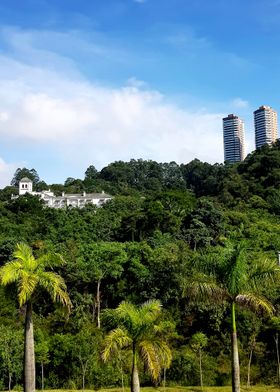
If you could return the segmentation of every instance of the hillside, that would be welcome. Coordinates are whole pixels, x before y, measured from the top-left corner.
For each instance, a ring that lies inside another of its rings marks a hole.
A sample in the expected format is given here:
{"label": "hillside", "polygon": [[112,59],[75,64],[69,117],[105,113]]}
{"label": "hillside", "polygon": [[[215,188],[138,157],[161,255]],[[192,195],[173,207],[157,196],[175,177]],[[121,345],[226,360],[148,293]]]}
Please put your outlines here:
{"label": "hillside", "polygon": [[[37,349],[38,386],[41,382],[40,371],[44,368],[46,388],[81,388],[81,358],[88,358],[89,362],[86,378],[86,386],[95,388],[121,385],[121,373],[128,386],[130,366],[128,353],[105,365],[99,358],[105,332],[111,327],[102,316],[102,310],[116,307],[124,300],[139,304],[152,299],[159,299],[162,304],[173,356],[171,367],[167,371],[167,384],[199,385],[199,359],[192,337],[199,332],[205,334],[207,343],[203,348],[202,360],[205,385],[228,385],[230,381],[230,311],[226,304],[193,301],[186,293],[185,287],[195,275],[197,266],[205,260],[218,260],[230,244],[244,244],[248,261],[252,267],[256,259],[263,258],[277,261],[280,248],[280,142],[271,147],[266,146],[249,155],[244,162],[234,165],[212,165],[195,160],[185,165],[139,160],[112,163],[98,172],[92,165],[86,170],[84,179],[67,178],[64,184],[45,184],[35,172],[18,170],[13,180],[13,186],[0,190],[0,265],[10,259],[17,243],[25,242],[31,246],[37,257],[48,251],[56,251],[64,257],[65,264],[57,270],[65,279],[73,306],[69,318],[58,307],[54,307],[44,293],[38,292],[34,306]],[[255,315],[239,308],[237,314],[242,382],[246,384],[248,359],[252,351],[251,383],[271,384],[277,382],[277,363],[275,343],[280,323],[273,322],[264,314]],[[8,293],[1,288],[0,328],[5,339],[0,338],[0,383],[6,388],[10,371],[13,386],[22,383],[22,311],[18,307],[13,289]],[[48,187],[56,193],[99,192],[103,190],[113,195],[114,199],[100,208],[90,206],[80,209],[57,209],[45,208],[40,200],[28,194],[10,201],[10,194],[15,192],[20,175],[33,175],[34,185],[37,191]],[[279,284],[268,287],[260,285],[259,292],[273,302],[279,318]],[[4,356],[6,342],[10,339],[14,342],[10,365]],[[151,381],[146,372],[141,371],[143,384],[151,385]],[[101,329],[96,325],[101,307]]]}

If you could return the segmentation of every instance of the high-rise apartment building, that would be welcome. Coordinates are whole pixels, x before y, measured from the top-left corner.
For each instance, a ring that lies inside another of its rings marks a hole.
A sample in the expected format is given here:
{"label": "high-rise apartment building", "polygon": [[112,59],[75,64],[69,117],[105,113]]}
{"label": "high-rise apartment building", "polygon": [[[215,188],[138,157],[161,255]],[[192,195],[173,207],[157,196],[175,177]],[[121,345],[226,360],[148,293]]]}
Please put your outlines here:
{"label": "high-rise apartment building", "polygon": [[231,163],[243,161],[245,157],[244,130],[244,122],[237,116],[233,114],[229,114],[227,117],[223,118],[223,129],[224,151],[224,160]]}
{"label": "high-rise apartment building", "polygon": [[277,112],[268,106],[262,106],[254,112],[255,140],[256,148],[258,148],[265,144],[270,144],[276,141],[278,135],[277,116]]}

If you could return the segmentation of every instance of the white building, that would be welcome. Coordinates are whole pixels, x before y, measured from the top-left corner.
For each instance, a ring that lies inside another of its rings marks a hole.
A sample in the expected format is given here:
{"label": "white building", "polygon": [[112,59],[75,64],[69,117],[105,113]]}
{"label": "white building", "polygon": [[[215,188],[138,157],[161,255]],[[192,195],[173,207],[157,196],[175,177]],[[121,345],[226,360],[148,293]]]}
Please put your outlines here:
{"label": "white building", "polygon": [[255,137],[256,149],[260,147],[265,144],[270,144],[276,141],[278,136],[277,113],[275,110],[268,106],[262,106],[254,112]]}
{"label": "white building", "polygon": [[[53,208],[61,208],[69,206],[81,208],[89,204],[95,205],[99,207],[108,201],[112,199],[112,196],[104,193],[93,193],[87,194],[84,192],[81,194],[67,194],[63,192],[61,196],[55,196],[53,192],[49,190],[38,192],[33,191],[33,183],[29,178],[25,177],[20,180],[19,185],[19,195],[23,195],[27,193],[38,197],[43,200],[46,206]],[[19,196],[12,196],[13,200]]]}
{"label": "white building", "polygon": [[245,157],[244,127],[244,122],[237,116],[233,114],[229,114],[227,117],[223,118],[223,130],[224,152],[224,160],[231,163],[243,161]]}

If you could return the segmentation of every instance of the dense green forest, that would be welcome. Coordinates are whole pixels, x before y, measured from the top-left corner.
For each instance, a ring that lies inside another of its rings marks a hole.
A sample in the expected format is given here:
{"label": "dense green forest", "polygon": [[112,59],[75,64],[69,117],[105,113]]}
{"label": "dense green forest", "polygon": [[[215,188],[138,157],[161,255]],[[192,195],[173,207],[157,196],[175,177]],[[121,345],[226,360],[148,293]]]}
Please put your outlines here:
{"label": "dense green forest", "polygon": [[[230,333],[231,317],[230,296],[217,298],[209,293],[208,298],[194,294],[195,283],[205,274],[222,282],[230,268],[228,252],[241,246],[246,266],[240,272],[242,279],[255,269],[261,259],[277,265],[280,246],[280,142],[271,147],[265,146],[249,155],[243,163],[233,165],[209,164],[194,160],[187,164],[163,163],[142,160],[120,161],[112,163],[98,172],[93,165],[86,170],[84,179],[67,178],[64,184],[46,184],[33,169],[18,169],[10,185],[0,191],[0,266],[13,259],[13,253],[18,243],[27,243],[37,258],[49,252],[61,254],[65,262],[53,269],[65,279],[72,305],[70,313],[52,301],[46,292],[38,290],[33,304],[37,377],[37,388],[82,388],[83,381],[86,387],[96,388],[129,385],[131,366],[130,350],[122,350],[104,361],[104,348],[108,342],[108,334],[115,326],[112,312],[124,301],[136,307],[144,303],[161,303],[160,323],[165,341],[171,349],[172,361],[162,362],[161,379],[152,378],[146,366],[142,364],[139,369],[141,385],[151,385],[165,382],[169,385],[200,385],[202,372],[204,385],[227,385],[231,383],[231,342]],[[241,382],[272,384],[279,382],[278,335],[280,331],[280,287],[276,280],[267,284],[265,278],[253,287],[258,298],[268,299],[275,308],[273,316],[264,312],[250,312],[252,303],[244,302],[245,307],[236,305],[236,318],[239,347]],[[22,386],[23,339],[24,309],[18,304],[16,288],[12,285],[0,289],[0,390]],[[113,199],[100,208],[89,205],[82,209],[73,208],[59,209],[46,208],[38,198],[27,194],[11,201],[11,194],[16,194],[19,180],[26,176],[32,179],[36,190],[49,188],[56,193],[104,192],[114,195]]]}

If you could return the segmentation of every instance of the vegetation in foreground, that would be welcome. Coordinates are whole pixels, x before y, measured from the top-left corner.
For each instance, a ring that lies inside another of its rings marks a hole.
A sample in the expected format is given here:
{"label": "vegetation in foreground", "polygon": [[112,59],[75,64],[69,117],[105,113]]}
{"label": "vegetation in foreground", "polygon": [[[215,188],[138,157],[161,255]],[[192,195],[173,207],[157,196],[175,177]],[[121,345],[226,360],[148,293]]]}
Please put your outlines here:
{"label": "vegetation in foreground", "polygon": [[[179,386],[174,387],[165,387],[167,388],[159,387],[155,388],[149,387],[144,387],[140,389],[144,392],[185,392],[183,391],[190,392],[201,392],[201,388],[197,386],[196,387],[188,386],[190,387]],[[256,385],[249,388],[241,386],[241,391],[256,392],[278,392],[280,387],[274,386],[266,386]],[[231,386],[215,387],[210,387],[206,386],[202,388],[204,392],[231,392]],[[129,392],[130,388],[121,389],[123,388],[112,388],[108,389],[102,389],[98,392]],[[77,392],[74,390],[48,390],[44,392]],[[92,392],[95,390],[85,390],[85,392]]]}
{"label": "vegetation in foreground", "polygon": [[[58,304],[53,304],[48,294],[38,287],[35,291],[32,313],[35,330],[36,387],[74,389],[89,388],[94,389],[129,386],[132,360],[131,350],[115,350],[111,360],[105,363],[101,357],[108,334],[115,328],[105,317],[105,309],[115,309],[124,301],[137,307],[149,300],[161,301],[165,338],[172,350],[172,363],[161,361],[159,387],[177,384],[187,386],[200,384],[217,386],[231,385],[231,345],[230,332],[234,313],[238,330],[238,345],[241,385],[261,384],[273,385],[280,382],[279,347],[280,317],[279,309],[279,284],[276,276],[268,286],[263,279],[250,288],[242,278],[253,273],[259,261],[265,259],[268,264],[276,266],[280,247],[280,143],[270,147],[266,146],[252,154],[240,165],[211,165],[195,160],[186,165],[178,165],[174,162],[161,164],[151,161],[136,160],[112,163],[98,172],[92,165],[87,169],[84,180],[69,178],[62,184],[46,184],[40,180],[35,170],[19,169],[15,174],[12,186],[0,191],[0,265],[12,260],[17,242],[30,245],[36,261],[47,254],[61,254],[66,263],[54,266],[51,269],[65,280],[73,307],[69,317]],[[25,308],[19,304],[16,284],[0,289],[0,389],[19,388],[23,385],[23,352]],[[10,193],[16,193],[16,185],[22,175],[33,178],[37,190],[49,187],[55,192],[105,191],[114,195],[114,199],[99,210],[90,205],[81,210],[73,208],[62,210],[44,208],[40,200],[29,195],[10,201]],[[225,261],[223,255],[232,243],[234,249],[242,243],[245,251],[244,269],[233,268],[234,284],[227,288],[229,277],[221,271]],[[212,283],[212,300],[208,302],[190,294],[186,288],[196,287],[191,282],[200,283],[200,295]],[[147,366],[139,361],[139,373],[141,386],[153,385]],[[273,316],[259,309],[273,309]],[[252,296],[258,294],[259,306]],[[248,311],[253,308],[259,311],[255,314]],[[221,288],[219,299],[216,288]],[[203,387],[210,392],[212,387]]]}

